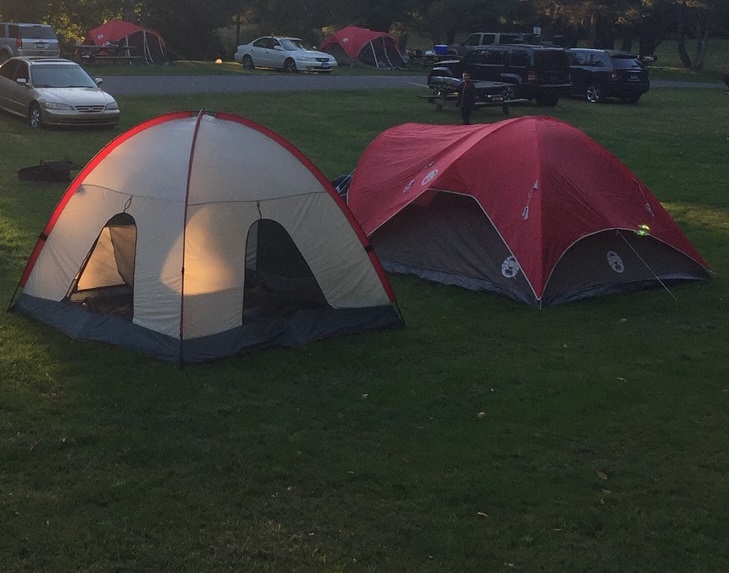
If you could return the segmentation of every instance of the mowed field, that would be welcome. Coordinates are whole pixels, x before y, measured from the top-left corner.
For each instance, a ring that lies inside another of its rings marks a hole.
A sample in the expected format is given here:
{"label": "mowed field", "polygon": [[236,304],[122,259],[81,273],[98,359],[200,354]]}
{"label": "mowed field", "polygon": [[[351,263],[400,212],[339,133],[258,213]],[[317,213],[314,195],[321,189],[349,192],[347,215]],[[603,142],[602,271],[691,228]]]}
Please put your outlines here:
{"label": "mowed field", "polygon": [[[586,132],[624,162],[662,202],[715,272],[710,281],[612,296],[537,311],[497,296],[390,276],[406,326],[400,329],[331,339],[293,349],[270,349],[183,369],[122,349],[73,340],[12,312],[0,320],[0,565],[1,571],[176,572],[464,572],[479,571],[608,572],[724,571],[728,568],[729,462],[729,285],[729,98],[719,89],[653,89],[635,106],[563,100],[554,108],[513,107],[512,116],[547,114],[564,120]],[[9,304],[29,252],[66,185],[18,182],[17,169],[46,160],[68,158],[83,165],[117,135],[151,117],[182,109],[232,112],[259,122],[292,142],[330,179],[352,170],[367,144],[383,129],[405,122],[458,124],[455,110],[436,111],[415,87],[397,90],[134,97],[119,97],[124,118],[116,130],[32,130],[20,119],[0,114],[0,289]],[[474,113],[477,123],[504,120],[497,108]]]}

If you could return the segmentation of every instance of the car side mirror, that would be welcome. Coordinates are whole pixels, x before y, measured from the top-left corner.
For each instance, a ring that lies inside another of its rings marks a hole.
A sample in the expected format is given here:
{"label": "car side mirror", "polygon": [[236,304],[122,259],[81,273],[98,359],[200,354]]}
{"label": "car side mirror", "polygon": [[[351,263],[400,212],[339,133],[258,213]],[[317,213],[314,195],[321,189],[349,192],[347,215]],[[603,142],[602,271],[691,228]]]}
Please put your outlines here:
{"label": "car side mirror", "polygon": [[28,86],[28,82],[27,78],[17,78],[16,81],[17,84],[23,86]]}
{"label": "car side mirror", "polygon": [[279,45],[277,45],[272,48],[275,50],[281,51],[284,49]]}
{"label": "car side mirror", "polygon": [[101,78],[94,78],[94,80],[97,85],[97,86],[101,86],[102,82],[103,84],[103,79]]}

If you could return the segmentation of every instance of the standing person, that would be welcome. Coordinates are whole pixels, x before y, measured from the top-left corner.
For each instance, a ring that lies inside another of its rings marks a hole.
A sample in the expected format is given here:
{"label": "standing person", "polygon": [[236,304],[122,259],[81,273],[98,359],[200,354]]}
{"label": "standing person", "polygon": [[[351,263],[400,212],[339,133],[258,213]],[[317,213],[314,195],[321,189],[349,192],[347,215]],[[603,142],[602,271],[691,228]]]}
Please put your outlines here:
{"label": "standing person", "polygon": [[723,80],[726,86],[727,90],[726,92],[725,90],[725,94],[729,95],[729,67],[727,67],[727,68],[723,75]]}
{"label": "standing person", "polygon": [[470,72],[463,72],[462,77],[463,82],[459,89],[456,104],[460,109],[463,122],[463,125],[470,125],[470,117],[472,109],[475,107],[476,97],[475,87],[470,78]]}

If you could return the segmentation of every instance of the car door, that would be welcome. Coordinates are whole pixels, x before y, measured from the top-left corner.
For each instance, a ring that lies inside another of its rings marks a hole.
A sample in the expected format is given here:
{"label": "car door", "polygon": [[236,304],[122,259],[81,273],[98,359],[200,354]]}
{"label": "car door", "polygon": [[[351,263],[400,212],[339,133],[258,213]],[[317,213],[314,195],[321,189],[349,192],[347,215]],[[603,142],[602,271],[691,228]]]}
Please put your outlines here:
{"label": "car door", "polygon": [[268,57],[270,62],[269,67],[280,69],[284,68],[284,62],[287,55],[286,52],[278,39],[271,38],[270,48]]}
{"label": "car door", "polygon": [[251,56],[256,66],[265,67],[271,67],[270,58],[270,52],[269,48],[271,44],[271,37],[264,37],[256,40],[251,47]]}
{"label": "car door", "polygon": [[464,60],[468,58],[468,65],[464,67],[464,71],[468,71],[473,81],[482,80],[487,80],[489,75],[489,70],[485,50],[474,50],[464,57]]}
{"label": "car door", "polygon": [[494,47],[487,49],[482,52],[482,61],[479,67],[479,77],[476,79],[491,81],[503,81],[502,74],[504,68],[505,54],[505,50],[504,50],[495,46]]}
{"label": "car door", "polygon": [[576,50],[569,50],[568,54],[570,66],[570,79],[572,84],[571,93],[580,95],[584,94],[592,74],[591,52]]}
{"label": "car door", "polygon": [[[22,115],[26,115],[28,108],[31,90],[27,83],[29,80],[28,64],[24,61],[16,60],[11,63],[4,65],[0,71],[5,72],[5,68],[12,64],[12,68],[7,71],[7,75],[3,75],[3,83],[2,87],[3,97],[3,107],[8,110]],[[26,79],[26,84],[19,84],[17,79]]]}
{"label": "car door", "polygon": [[9,61],[0,68],[0,107],[4,109],[10,109],[11,94],[14,86],[16,75],[17,61]]}

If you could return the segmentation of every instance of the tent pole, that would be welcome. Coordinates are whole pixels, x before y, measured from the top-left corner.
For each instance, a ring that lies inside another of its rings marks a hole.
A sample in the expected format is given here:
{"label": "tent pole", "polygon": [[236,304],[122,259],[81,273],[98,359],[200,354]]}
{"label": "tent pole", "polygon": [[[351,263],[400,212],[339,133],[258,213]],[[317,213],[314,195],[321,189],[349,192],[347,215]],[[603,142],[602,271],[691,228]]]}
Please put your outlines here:
{"label": "tent pole", "polygon": [[618,229],[617,234],[625,241],[628,246],[651,273],[654,277],[659,283],[671,296],[674,300],[678,300],[676,297],[668,287],[657,275],[650,266],[640,255],[635,249],[627,240],[623,234]]}
{"label": "tent pole", "polygon": [[185,272],[186,240],[187,230],[190,188],[193,161],[197,140],[197,136],[199,132],[202,119],[206,110],[200,110],[197,117],[189,153],[184,206],[182,238],[182,246],[180,276],[180,295],[179,340],[179,364],[181,368],[184,363],[184,317],[185,295]]}
{"label": "tent pole", "polygon": [[17,283],[11,299],[7,309],[5,311],[9,313],[13,308],[15,299],[18,291],[20,287],[20,283]]}
{"label": "tent pole", "polygon": [[393,66],[388,54],[387,47],[384,36],[382,36],[381,39],[383,46],[383,51],[388,64],[392,70],[396,66]]}

